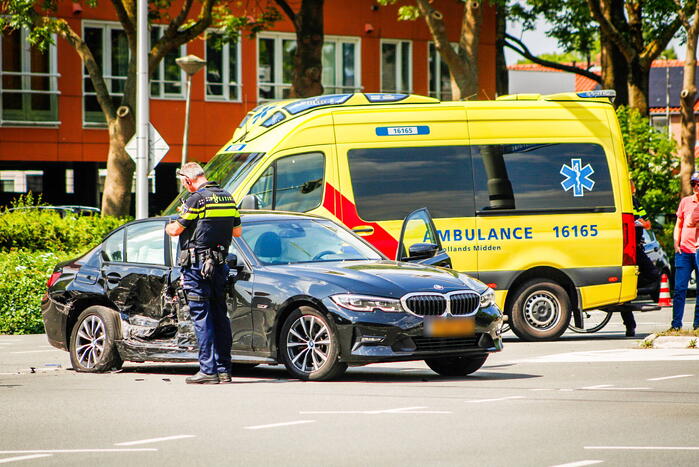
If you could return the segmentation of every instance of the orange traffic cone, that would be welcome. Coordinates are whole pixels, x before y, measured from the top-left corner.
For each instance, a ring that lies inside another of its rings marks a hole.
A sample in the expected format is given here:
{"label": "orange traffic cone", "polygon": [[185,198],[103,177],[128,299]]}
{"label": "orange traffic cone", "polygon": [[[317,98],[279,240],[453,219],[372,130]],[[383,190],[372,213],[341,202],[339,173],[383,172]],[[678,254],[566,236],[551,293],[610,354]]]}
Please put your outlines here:
{"label": "orange traffic cone", "polygon": [[669,287],[668,278],[667,274],[662,274],[660,287],[659,294],[658,306],[664,307],[668,307],[672,306]]}

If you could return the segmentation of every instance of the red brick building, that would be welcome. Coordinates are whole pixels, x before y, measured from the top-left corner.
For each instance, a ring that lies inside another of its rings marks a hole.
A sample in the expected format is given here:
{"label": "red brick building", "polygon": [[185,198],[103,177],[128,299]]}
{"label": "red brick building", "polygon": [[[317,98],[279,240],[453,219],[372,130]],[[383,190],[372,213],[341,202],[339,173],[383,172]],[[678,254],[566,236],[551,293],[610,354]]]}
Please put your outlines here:
{"label": "red brick building", "polygon": [[[28,189],[42,193],[47,202],[55,204],[80,204],[100,206],[100,181],[104,174],[108,147],[108,137],[103,118],[78,55],[66,41],[59,38],[45,55],[30,48],[24,31],[0,35],[0,205]],[[248,111],[264,101],[284,98],[288,93],[295,37],[292,24],[285,18],[271,29],[218,50],[207,46],[207,36],[199,37],[165,59],[151,79],[150,119],[171,149],[155,171],[150,205],[152,214],[163,208],[175,194],[174,171],[181,156],[184,121],[186,77],[174,62],[176,57],[193,54],[207,60],[207,66],[192,78],[189,159],[205,162],[229,139],[238,123]],[[359,91],[368,92],[405,92],[449,98],[448,73],[435,51],[424,20],[401,22],[397,21],[397,7],[379,7],[374,0],[326,0],[323,83],[327,94]],[[77,13],[72,2],[60,2],[59,17],[66,18],[96,52],[108,85],[117,96],[125,79],[128,54],[125,36],[110,3],[101,1],[98,8],[89,8],[83,3],[81,12]],[[480,54],[481,98],[493,98],[495,94],[495,12],[485,2]],[[451,41],[458,42],[462,4],[451,1],[438,1],[434,4],[448,18],[455,18],[447,25]],[[157,24],[151,31],[152,38],[163,32]]]}

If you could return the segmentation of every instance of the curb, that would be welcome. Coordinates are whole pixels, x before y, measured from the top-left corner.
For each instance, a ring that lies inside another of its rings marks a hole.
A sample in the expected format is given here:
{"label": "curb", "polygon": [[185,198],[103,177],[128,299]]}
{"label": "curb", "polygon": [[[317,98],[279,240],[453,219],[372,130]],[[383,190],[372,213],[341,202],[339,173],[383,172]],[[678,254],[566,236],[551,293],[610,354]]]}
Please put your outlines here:
{"label": "curb", "polygon": [[662,349],[699,349],[699,337],[693,336],[658,336],[655,334],[651,334],[641,341],[641,347],[645,348]]}

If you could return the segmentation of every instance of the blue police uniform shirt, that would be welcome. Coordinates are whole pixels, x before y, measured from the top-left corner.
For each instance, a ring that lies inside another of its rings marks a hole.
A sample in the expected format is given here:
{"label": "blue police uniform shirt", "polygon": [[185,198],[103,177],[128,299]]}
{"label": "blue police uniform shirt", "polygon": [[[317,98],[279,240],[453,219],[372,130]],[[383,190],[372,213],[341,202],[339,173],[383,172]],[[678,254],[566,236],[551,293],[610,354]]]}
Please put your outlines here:
{"label": "blue police uniform shirt", "polygon": [[192,248],[197,250],[212,249],[222,245],[227,250],[232,240],[232,229],[241,224],[239,212],[231,194],[224,190],[214,182],[208,182],[188,197],[184,204],[177,220],[185,229],[179,237],[180,250],[186,250]]}

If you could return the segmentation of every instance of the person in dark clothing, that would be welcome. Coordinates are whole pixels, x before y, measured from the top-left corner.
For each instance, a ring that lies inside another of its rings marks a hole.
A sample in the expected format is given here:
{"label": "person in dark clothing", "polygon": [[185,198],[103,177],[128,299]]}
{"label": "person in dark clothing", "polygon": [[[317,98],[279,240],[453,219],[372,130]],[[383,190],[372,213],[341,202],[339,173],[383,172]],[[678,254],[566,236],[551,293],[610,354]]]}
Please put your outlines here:
{"label": "person in dark clothing", "polygon": [[232,335],[226,304],[226,294],[229,268],[225,261],[233,236],[238,237],[243,233],[237,207],[231,195],[213,182],[207,180],[199,164],[191,162],[184,165],[177,173],[186,189],[191,193],[183,205],[178,218],[166,226],[166,233],[171,236],[179,236],[181,276],[182,283],[199,346],[199,372],[185,381],[189,384],[216,384],[220,382],[230,382]]}
{"label": "person in dark clothing", "polygon": [[[636,191],[635,184],[631,180],[631,187],[633,203],[633,211],[635,222],[636,250],[636,258],[639,269],[638,287],[641,288],[657,281],[660,274],[658,270],[645,253],[643,245],[643,230],[649,230],[651,226],[650,222],[647,218],[647,214],[640,201],[635,195]],[[636,322],[632,311],[628,310],[620,312],[626,329],[626,337],[635,337]]]}

